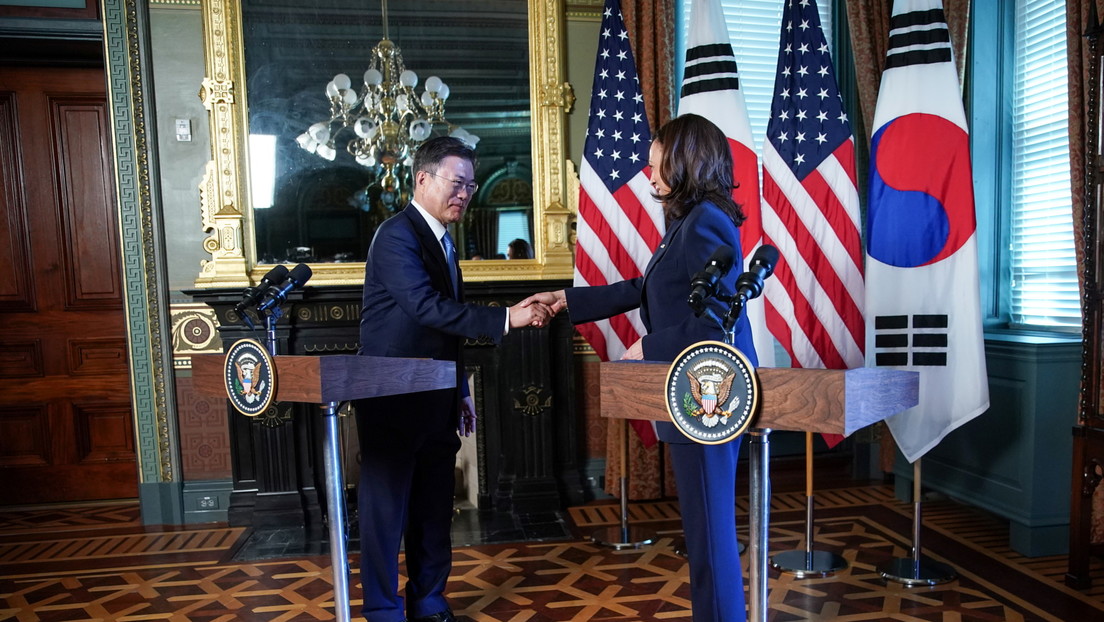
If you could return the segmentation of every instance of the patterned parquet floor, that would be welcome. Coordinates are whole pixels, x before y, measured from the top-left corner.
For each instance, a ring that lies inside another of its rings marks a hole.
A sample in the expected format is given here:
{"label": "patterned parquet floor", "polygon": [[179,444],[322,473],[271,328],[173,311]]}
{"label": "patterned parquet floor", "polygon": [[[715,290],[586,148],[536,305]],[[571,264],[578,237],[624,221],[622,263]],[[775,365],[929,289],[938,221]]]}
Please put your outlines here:
{"label": "patterned parquet floor", "polygon": [[[142,527],[136,502],[0,511],[0,621],[288,621],[333,619],[332,578],[328,555],[252,562],[233,561],[249,530],[216,524],[185,528]],[[850,567],[829,577],[801,579],[771,571],[768,618],[773,621],[808,620],[1036,620],[1077,621],[1104,620],[1104,562],[1094,561],[1093,588],[1080,592],[1062,585],[1066,556],[1026,559],[1009,550],[1007,525],[1001,520],[949,500],[925,500],[923,541],[927,555],[956,569],[959,578],[935,587],[912,588],[882,579],[876,567],[894,557],[907,557],[911,538],[911,506],[894,500],[891,486],[872,485],[817,492],[816,548],[842,554]],[[448,595],[456,613],[479,622],[690,620],[687,562],[677,551],[681,534],[677,501],[630,504],[631,524],[656,532],[655,545],[618,551],[589,542],[588,534],[618,521],[618,505],[596,504],[568,510],[575,537],[554,541],[504,543],[456,548]],[[795,493],[774,493],[769,534],[771,553],[804,548],[804,497]],[[360,603],[356,555],[351,557],[354,620]],[[741,534],[746,537],[746,498],[740,504]]]}

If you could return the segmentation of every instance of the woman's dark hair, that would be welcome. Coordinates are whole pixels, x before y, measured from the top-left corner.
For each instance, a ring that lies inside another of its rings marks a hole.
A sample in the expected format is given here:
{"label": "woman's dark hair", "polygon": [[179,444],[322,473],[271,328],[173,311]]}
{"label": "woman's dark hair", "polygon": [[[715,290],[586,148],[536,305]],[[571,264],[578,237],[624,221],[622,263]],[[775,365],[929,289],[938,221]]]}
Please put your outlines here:
{"label": "woman's dark hair", "polygon": [[662,159],[659,165],[660,176],[669,188],[669,193],[655,195],[664,205],[665,216],[668,222],[681,218],[697,205],[705,201],[712,202],[729,215],[738,227],[747,218],[730,194],[735,186],[733,179],[733,161],[727,138],[719,128],[704,117],[694,114],[685,114],[669,121],[656,132],[654,139],[662,148]]}
{"label": "woman's dark hair", "polygon": [[413,167],[413,172],[424,171],[435,174],[440,163],[447,156],[455,156],[470,161],[474,168],[477,162],[474,150],[461,140],[450,136],[438,136],[430,139],[421,144],[415,152]]}
{"label": "woman's dark hair", "polygon": [[532,259],[531,247],[525,239],[517,238],[508,243],[508,247],[514,259]]}

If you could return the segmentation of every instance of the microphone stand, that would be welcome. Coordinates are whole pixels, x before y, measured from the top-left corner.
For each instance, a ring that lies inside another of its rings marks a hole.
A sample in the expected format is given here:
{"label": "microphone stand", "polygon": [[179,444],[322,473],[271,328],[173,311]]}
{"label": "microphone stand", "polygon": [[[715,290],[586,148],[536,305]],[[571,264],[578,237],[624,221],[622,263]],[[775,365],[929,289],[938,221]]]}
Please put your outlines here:
{"label": "microphone stand", "polygon": [[275,305],[265,312],[266,334],[266,345],[271,356],[275,357],[277,353],[276,324],[282,315],[281,309],[279,305]]}

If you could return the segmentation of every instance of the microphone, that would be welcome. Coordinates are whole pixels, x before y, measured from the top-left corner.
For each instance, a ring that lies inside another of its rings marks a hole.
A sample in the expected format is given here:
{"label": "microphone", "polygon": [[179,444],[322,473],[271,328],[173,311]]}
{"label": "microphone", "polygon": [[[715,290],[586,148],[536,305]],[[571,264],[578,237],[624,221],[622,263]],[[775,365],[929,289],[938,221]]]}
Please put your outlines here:
{"label": "microphone", "polygon": [[739,276],[736,283],[736,292],[738,297],[748,300],[758,297],[762,292],[764,285],[764,280],[772,275],[779,258],[779,251],[773,246],[764,244],[757,249],[749,262],[748,271]]}
{"label": "microphone", "polygon": [[257,308],[258,312],[262,312],[285,301],[288,294],[293,290],[302,287],[309,279],[312,275],[312,270],[307,264],[301,263],[292,268],[283,284],[269,288],[269,289],[264,299]]}
{"label": "microphone", "polygon": [[705,300],[715,295],[718,282],[730,271],[734,260],[734,252],[732,246],[722,245],[716,249],[703,269],[693,276],[691,283],[691,292],[687,302],[695,311],[699,316],[704,308]]}
{"label": "microphone", "polygon": [[260,301],[267,290],[271,287],[282,283],[287,276],[289,271],[287,267],[279,263],[267,273],[263,277],[256,287],[249,287],[244,290],[242,301],[235,306],[234,310],[239,316],[243,315],[245,310],[255,305]]}

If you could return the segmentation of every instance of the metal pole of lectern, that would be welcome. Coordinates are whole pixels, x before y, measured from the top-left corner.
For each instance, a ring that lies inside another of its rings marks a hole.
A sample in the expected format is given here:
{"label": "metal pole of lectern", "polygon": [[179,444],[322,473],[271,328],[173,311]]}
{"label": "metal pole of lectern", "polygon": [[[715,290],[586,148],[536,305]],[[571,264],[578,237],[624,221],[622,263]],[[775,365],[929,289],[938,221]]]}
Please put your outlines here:
{"label": "metal pole of lectern", "polygon": [[797,578],[828,576],[847,567],[848,563],[843,557],[832,552],[813,550],[814,526],[813,463],[813,434],[806,431],[806,525],[804,550],[794,550],[782,552],[771,557],[770,566],[781,572],[793,574]]}
{"label": "metal pole of lectern", "polygon": [[591,540],[598,544],[611,547],[615,550],[619,550],[631,548],[639,548],[653,543],[655,538],[654,532],[634,526],[630,526],[628,522],[628,491],[627,480],[628,440],[626,431],[627,425],[627,419],[618,419],[618,437],[621,453],[620,478],[620,525],[613,527],[608,527],[598,530],[592,535]]}
{"label": "metal pole of lectern", "polygon": [[767,557],[770,504],[769,461],[769,428],[754,428],[749,431],[751,436],[749,443],[749,465],[751,472],[749,487],[749,523],[750,557],[749,572],[750,592],[748,621],[753,622],[766,622],[768,609]]}
{"label": "metal pole of lectern", "polygon": [[323,452],[326,493],[328,514],[335,615],[338,622],[350,622],[349,585],[349,566],[347,550],[344,485],[344,478],[339,445],[337,401],[321,405],[325,426],[325,434]]}
{"label": "metal pole of lectern", "polygon": [[956,571],[947,565],[922,556],[920,541],[921,529],[921,513],[920,458],[914,464],[913,497],[914,512],[912,558],[895,558],[878,566],[878,571],[885,579],[905,584],[907,586],[934,585],[949,582],[957,577]]}

